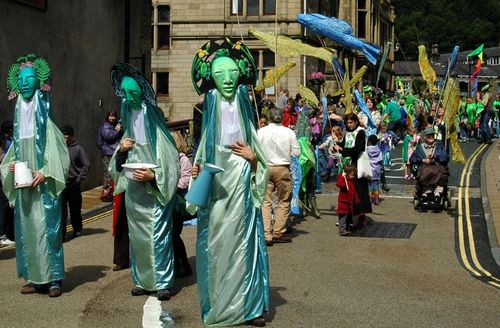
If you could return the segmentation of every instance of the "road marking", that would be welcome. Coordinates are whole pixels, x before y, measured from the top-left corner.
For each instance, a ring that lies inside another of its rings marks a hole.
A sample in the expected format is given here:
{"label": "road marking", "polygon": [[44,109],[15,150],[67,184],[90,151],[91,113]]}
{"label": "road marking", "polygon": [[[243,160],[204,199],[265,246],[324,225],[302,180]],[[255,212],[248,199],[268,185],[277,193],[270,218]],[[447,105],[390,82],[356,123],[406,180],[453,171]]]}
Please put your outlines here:
{"label": "road marking", "polygon": [[155,297],[149,296],[144,305],[143,308],[142,326],[145,328],[163,328],[162,323],[160,319],[162,312],[161,302]]}
{"label": "road marking", "polygon": [[[474,152],[467,162],[461,175],[460,186],[458,190],[458,223],[459,245],[460,253],[462,261],[467,270],[468,270],[477,277],[485,276],[496,281],[500,281],[489,272],[482,267],[477,257],[471,220],[469,196],[469,191],[470,179],[475,162],[480,153],[487,147],[484,143]],[[467,227],[469,246],[472,261],[477,269],[477,270],[473,268],[467,257],[465,246],[464,229],[463,221],[464,219],[464,212],[462,204],[462,199],[464,195],[464,189],[465,191],[465,195],[464,199],[465,205],[465,219]],[[500,285],[492,281],[488,281],[489,284],[500,288]]]}
{"label": "road marking", "polygon": [[473,263],[475,264],[476,268],[483,272],[483,274],[499,282],[500,280],[495,277],[489,272],[483,268],[479,261],[477,257],[475,244],[474,237],[472,229],[471,217],[470,208],[470,197],[469,192],[470,178],[472,174],[472,169],[477,158],[482,151],[487,147],[483,144],[480,151],[471,159],[471,164],[468,171],[466,180],[465,199],[465,208],[467,228],[469,240],[469,246]]}
{"label": "road marking", "polygon": [[[101,219],[113,213],[113,210],[109,210],[104,212],[88,218],[82,221],[82,224],[85,225],[90,223]],[[72,225],[68,223],[67,228],[67,232],[69,232],[73,231]]]}

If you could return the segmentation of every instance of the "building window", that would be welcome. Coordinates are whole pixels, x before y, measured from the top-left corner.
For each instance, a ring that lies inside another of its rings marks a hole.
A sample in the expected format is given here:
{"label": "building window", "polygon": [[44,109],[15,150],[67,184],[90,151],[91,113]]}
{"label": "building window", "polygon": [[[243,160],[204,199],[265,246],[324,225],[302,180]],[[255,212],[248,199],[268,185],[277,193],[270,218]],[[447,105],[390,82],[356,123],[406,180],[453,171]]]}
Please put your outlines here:
{"label": "building window", "polygon": [[157,75],[156,82],[156,93],[158,97],[167,97],[169,94],[169,73],[167,72],[157,72],[156,75]]}
{"label": "building window", "polygon": [[263,14],[266,15],[275,15],[276,13],[276,0],[263,0],[263,6],[264,10]]}
{"label": "building window", "polygon": [[308,13],[317,13],[330,17],[338,17],[339,5],[339,0],[312,0],[307,2],[307,9]]}
{"label": "building window", "polygon": [[232,0],[231,3],[231,14],[234,15],[238,14],[239,16],[243,15],[243,1],[245,0]]}
{"label": "building window", "polygon": [[257,67],[257,77],[258,81],[263,81],[264,76],[266,71],[275,68],[275,53],[267,49],[263,50],[257,49],[252,49],[250,51],[254,59],[255,63]]}
{"label": "building window", "polygon": [[170,10],[170,6],[162,5],[154,7],[153,16],[152,30],[153,38],[153,50],[167,50],[170,48],[171,38],[170,31],[171,25]]}
{"label": "building window", "polygon": [[259,4],[260,0],[246,0],[247,2],[247,16],[258,16],[259,14]]}
{"label": "building window", "polygon": [[276,0],[231,0],[231,15],[251,16],[274,15],[276,14]]}
{"label": "building window", "polygon": [[366,4],[366,0],[358,0],[357,23],[357,37],[360,38],[366,38],[366,21],[367,13]]}

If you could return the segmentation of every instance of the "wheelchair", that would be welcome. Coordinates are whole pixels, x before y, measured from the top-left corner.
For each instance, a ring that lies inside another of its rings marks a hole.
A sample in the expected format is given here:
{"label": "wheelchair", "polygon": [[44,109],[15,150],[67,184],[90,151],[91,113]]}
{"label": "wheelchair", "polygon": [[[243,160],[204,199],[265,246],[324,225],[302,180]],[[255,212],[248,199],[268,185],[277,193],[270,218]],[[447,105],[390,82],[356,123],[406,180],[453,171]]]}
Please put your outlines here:
{"label": "wheelchair", "polygon": [[414,198],[413,202],[415,210],[422,212],[430,211],[435,212],[440,212],[447,209],[451,206],[449,190],[447,182],[443,187],[443,190],[439,196],[435,196],[434,192],[437,186],[431,187],[425,186],[420,182],[419,171],[417,165],[413,165],[411,169],[413,174],[416,178],[416,182]]}

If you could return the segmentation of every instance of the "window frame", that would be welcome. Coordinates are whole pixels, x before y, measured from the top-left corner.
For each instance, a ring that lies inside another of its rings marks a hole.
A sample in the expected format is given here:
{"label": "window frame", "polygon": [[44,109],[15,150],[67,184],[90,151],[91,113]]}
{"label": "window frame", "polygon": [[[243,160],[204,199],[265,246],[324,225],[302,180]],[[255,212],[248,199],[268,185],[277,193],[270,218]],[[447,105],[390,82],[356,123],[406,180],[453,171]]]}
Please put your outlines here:
{"label": "window frame", "polygon": [[[164,4],[157,4],[153,6],[153,23],[152,21],[153,38],[152,42],[153,46],[153,51],[159,51],[170,50],[172,45],[171,28],[172,27],[171,20],[171,6]],[[168,27],[168,44],[166,45],[159,46],[160,36],[159,27]],[[169,21],[161,21],[160,23],[159,16],[159,7],[167,7],[169,14]]]}

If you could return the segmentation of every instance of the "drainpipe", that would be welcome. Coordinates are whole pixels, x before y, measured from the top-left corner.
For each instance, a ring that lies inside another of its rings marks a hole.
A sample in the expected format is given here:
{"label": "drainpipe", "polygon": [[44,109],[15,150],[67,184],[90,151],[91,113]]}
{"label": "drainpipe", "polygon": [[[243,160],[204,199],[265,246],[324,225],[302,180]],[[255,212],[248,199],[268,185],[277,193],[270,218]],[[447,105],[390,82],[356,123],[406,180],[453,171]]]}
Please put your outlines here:
{"label": "drainpipe", "polygon": [[125,0],[124,3],[125,3],[124,32],[124,61],[125,63],[129,63],[130,57],[130,4],[130,0]]}

